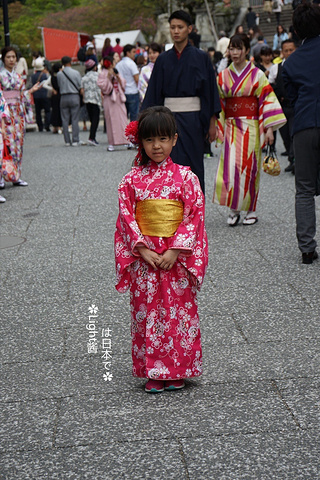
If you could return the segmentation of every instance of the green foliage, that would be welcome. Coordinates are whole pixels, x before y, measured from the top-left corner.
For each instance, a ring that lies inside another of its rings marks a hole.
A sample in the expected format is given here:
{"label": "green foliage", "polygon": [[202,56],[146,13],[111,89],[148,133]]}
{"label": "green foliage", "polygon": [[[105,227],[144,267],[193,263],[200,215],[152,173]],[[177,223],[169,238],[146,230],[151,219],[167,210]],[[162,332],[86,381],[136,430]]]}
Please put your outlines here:
{"label": "green foliage", "polygon": [[[168,0],[56,0],[23,0],[19,1],[9,0],[9,18],[11,43],[18,45],[23,52],[29,52],[42,49],[42,43],[40,26],[76,31],[91,34],[114,32],[140,28],[148,38],[156,33],[156,15],[167,11]],[[200,0],[188,0],[183,3],[191,9],[199,4]],[[3,38],[1,46],[4,46]]]}
{"label": "green foliage", "polygon": [[80,5],[81,0],[45,0],[47,1],[39,0],[26,0],[25,4],[33,14],[42,15],[47,12],[57,12]]}

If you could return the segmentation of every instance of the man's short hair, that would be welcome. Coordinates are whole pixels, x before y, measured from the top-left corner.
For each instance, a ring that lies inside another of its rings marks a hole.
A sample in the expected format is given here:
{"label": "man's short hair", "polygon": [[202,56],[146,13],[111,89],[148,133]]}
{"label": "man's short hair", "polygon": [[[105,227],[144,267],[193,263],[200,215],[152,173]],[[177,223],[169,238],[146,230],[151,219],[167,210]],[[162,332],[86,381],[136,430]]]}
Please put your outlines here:
{"label": "man's short hair", "polygon": [[131,51],[131,50],[137,48],[134,45],[130,44],[126,44],[123,49],[123,56],[127,56],[127,53]]}
{"label": "man's short hair", "polygon": [[311,38],[316,37],[320,35],[320,7],[316,4],[304,3],[297,6],[293,13],[293,27],[296,33],[301,40],[307,38]]}
{"label": "man's short hair", "polygon": [[115,40],[118,45],[120,42],[120,38],[116,38]]}
{"label": "man's short hair", "polygon": [[190,15],[186,12],[182,10],[178,10],[174,12],[173,12],[169,18],[169,23],[174,19],[176,19],[184,21],[188,26],[192,25],[192,21]]}
{"label": "man's short hair", "polygon": [[67,56],[63,56],[65,57],[62,57],[61,62],[63,66],[67,65],[67,64],[71,63],[72,60],[71,57]]}
{"label": "man's short hair", "polygon": [[293,39],[287,39],[283,41],[282,41],[281,45],[281,49],[282,49],[284,45],[290,43],[294,44],[295,48],[296,46],[296,45]]}

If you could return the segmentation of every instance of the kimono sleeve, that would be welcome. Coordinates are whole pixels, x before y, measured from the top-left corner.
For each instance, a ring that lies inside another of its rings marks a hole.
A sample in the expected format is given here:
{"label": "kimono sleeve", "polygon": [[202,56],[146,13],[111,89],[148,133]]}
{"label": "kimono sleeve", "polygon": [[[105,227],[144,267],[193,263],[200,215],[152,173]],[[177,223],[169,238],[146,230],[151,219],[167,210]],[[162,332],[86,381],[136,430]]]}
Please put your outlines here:
{"label": "kimono sleeve", "polygon": [[116,288],[119,292],[124,292],[130,287],[130,267],[132,263],[136,261],[139,254],[136,250],[136,246],[148,246],[143,236],[135,219],[135,205],[136,207],[135,195],[132,183],[132,176],[129,174],[124,177],[119,186],[118,192],[119,194],[119,215],[116,224],[115,239],[114,243],[115,247],[116,275],[117,275]]}
{"label": "kimono sleeve", "polygon": [[216,125],[218,129],[218,135],[217,139],[220,144],[224,141],[225,119],[225,110],[226,102],[222,88],[221,84],[222,80],[222,76],[220,73],[217,79],[217,86],[220,100],[221,110],[219,117],[219,118],[216,119]]}
{"label": "kimono sleeve", "polygon": [[163,62],[164,56],[163,52],[158,58],[154,65],[154,66],[148,85],[141,108],[143,110],[149,107],[160,105],[164,105],[163,84],[163,74],[164,60]]}
{"label": "kimono sleeve", "polygon": [[204,74],[206,79],[207,79],[202,89],[201,104],[201,115],[204,114],[210,118],[215,115],[218,119],[221,110],[221,106],[219,96],[219,92],[217,87],[216,76],[215,71],[211,62],[208,55],[204,54],[205,62],[205,70]]}
{"label": "kimono sleeve", "polygon": [[204,277],[208,262],[208,247],[207,236],[205,228],[205,199],[197,176],[188,169],[185,175],[183,189],[184,215],[182,223],[179,226],[175,234],[169,241],[169,248],[174,249],[181,249],[182,251],[179,255],[178,260],[188,271],[191,275],[192,281],[199,291],[204,279]]}
{"label": "kimono sleeve", "polygon": [[280,104],[271,86],[263,72],[260,71],[258,79],[258,87],[255,94],[258,98],[259,104],[259,122],[260,142],[262,146],[264,143],[264,135],[267,129],[271,127],[276,130],[282,127],[287,121]]}
{"label": "kimono sleeve", "polygon": [[6,101],[7,100],[5,100],[2,92],[0,90],[0,110],[1,120],[3,119],[6,124],[12,123],[11,122],[10,112]]}

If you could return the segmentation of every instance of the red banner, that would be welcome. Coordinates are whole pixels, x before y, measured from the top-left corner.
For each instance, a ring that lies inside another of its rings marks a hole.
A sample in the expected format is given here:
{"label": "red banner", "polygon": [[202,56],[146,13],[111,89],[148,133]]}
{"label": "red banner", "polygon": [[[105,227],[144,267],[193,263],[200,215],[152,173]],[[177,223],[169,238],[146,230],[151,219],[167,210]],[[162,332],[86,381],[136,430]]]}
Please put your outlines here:
{"label": "red banner", "polygon": [[42,28],[42,33],[44,49],[44,54],[46,58],[50,61],[60,61],[63,56],[68,56],[72,58],[72,61],[78,61],[77,57],[77,53],[80,47],[80,36],[81,38],[81,44],[82,44],[86,36],[85,34],[80,34],[76,32],[55,29],[47,28]]}

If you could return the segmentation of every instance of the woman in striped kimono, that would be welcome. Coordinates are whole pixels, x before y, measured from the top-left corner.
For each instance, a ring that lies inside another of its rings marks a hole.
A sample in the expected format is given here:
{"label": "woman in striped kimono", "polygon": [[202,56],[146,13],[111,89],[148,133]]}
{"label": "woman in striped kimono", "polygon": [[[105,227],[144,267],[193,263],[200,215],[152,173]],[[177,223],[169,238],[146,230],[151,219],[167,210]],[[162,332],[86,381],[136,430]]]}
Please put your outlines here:
{"label": "woman in striped kimono", "polygon": [[272,144],[274,140],[273,131],[281,127],[287,122],[279,103],[266,77],[262,71],[246,60],[250,50],[250,44],[247,36],[243,34],[233,36],[230,40],[229,50],[232,64],[218,75],[218,87],[222,109],[218,122],[218,138],[223,144],[215,182],[215,188],[213,202],[230,207],[228,224],[233,227],[239,222],[241,210],[246,212],[243,222],[244,225],[252,225],[258,221],[256,214],[256,206],[259,190],[261,163],[261,150],[265,144]]}

